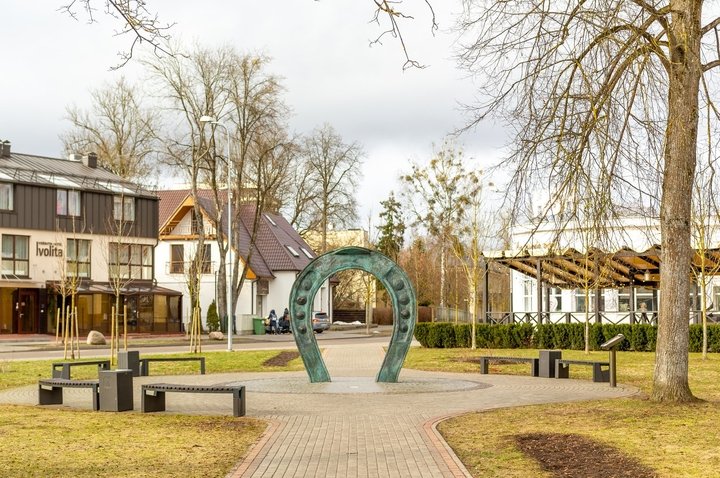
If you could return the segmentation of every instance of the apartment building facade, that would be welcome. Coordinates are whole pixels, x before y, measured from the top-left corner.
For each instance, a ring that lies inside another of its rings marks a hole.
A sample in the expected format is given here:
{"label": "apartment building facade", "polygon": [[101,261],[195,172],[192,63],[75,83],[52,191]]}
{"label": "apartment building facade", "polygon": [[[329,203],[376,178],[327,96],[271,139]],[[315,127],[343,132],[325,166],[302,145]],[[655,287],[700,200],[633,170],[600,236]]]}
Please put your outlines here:
{"label": "apartment building facade", "polygon": [[116,295],[120,296],[122,311],[126,306],[129,332],[177,332],[181,330],[182,293],[156,286],[154,248],[157,242],[158,220],[158,199],[154,194],[99,167],[95,155],[72,155],[65,159],[13,153],[9,141],[0,145],[0,236],[1,246],[0,285],[0,334],[55,333],[58,312],[64,302],[68,306],[72,295],[77,309],[80,333],[96,330],[106,333],[110,331],[110,318]]}

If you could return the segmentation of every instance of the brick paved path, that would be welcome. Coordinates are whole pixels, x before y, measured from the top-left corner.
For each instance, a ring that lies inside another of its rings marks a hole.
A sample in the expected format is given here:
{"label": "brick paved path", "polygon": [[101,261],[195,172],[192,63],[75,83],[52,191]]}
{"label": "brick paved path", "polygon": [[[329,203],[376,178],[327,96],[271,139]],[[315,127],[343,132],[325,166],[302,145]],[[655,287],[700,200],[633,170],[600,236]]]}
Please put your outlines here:
{"label": "brick paved path", "polygon": [[[262,440],[229,476],[239,477],[460,477],[469,475],[433,427],[441,418],[468,411],[533,404],[619,397],[637,393],[633,388],[620,386],[616,388],[588,381],[545,379],[520,376],[438,373],[403,370],[398,384],[376,384],[374,380],[384,356],[383,348],[378,344],[345,345],[323,345],[325,360],[334,382],[327,384],[309,384],[306,372],[193,375],[178,377],[143,377],[135,379],[135,409],[140,405],[139,388],[141,383],[160,382],[193,383],[242,383],[247,386],[247,416],[267,419],[271,425]],[[199,394],[167,394],[168,412],[215,414],[231,414],[230,396]],[[37,404],[36,385],[0,392],[0,403]],[[84,389],[65,390],[65,405],[90,409],[91,404],[90,392]]]}

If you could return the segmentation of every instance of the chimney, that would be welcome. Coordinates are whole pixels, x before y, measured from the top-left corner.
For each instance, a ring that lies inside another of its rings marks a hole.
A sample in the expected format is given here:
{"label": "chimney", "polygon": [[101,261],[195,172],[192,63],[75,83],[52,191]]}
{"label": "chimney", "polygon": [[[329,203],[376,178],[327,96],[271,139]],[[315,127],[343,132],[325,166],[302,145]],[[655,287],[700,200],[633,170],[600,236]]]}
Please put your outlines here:
{"label": "chimney", "polygon": [[81,161],[81,155],[76,153],[70,153],[67,158],[69,162],[70,161],[74,161],[77,162]]}
{"label": "chimney", "polygon": [[94,153],[88,153],[82,157],[82,163],[86,166],[94,169],[95,168],[97,167],[97,155]]}
{"label": "chimney", "polygon": [[5,141],[0,142],[2,147],[1,146],[0,157],[5,158],[10,158],[11,154],[11,144],[9,140],[5,140]]}

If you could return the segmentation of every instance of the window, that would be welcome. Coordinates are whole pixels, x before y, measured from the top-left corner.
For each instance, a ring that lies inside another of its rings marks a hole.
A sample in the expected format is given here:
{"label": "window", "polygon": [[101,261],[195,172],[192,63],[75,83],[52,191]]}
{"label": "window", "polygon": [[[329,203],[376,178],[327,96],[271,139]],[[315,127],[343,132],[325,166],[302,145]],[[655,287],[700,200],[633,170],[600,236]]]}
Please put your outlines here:
{"label": "window", "polygon": [[551,312],[562,311],[562,289],[555,287],[549,288],[549,300],[550,304],[549,311]]}
{"label": "window", "polygon": [[119,196],[114,196],[114,217],[116,221],[135,221],[135,200],[133,197]]}
{"label": "window", "polygon": [[306,250],[306,249],[301,247],[301,250],[305,255],[308,259],[312,259],[314,258],[311,253]]}
{"label": "window", "polygon": [[140,244],[125,244],[111,243],[109,247],[109,267],[110,279],[118,279],[151,280],[153,277],[153,246]]}
{"label": "window", "polygon": [[533,311],[533,301],[535,280],[529,278],[525,278],[523,281],[523,303],[524,311]]}
{"label": "window", "polygon": [[56,214],[63,216],[80,216],[81,214],[80,192],[72,190],[58,189],[56,193],[57,200],[56,205]]}
{"label": "window", "polygon": [[299,257],[299,254],[295,249],[288,245],[286,245],[286,247],[294,257]]}
{"label": "window", "polygon": [[[576,289],[576,312],[586,312],[586,307],[589,312],[595,312],[595,296],[597,291],[593,290],[589,290],[588,293],[589,309],[585,302],[585,289]],[[600,312],[605,311],[605,291],[600,289]]]}
{"label": "window", "polygon": [[171,251],[170,274],[180,274],[184,273],[184,245],[171,245]]}
{"label": "window", "polygon": [[73,239],[67,239],[67,266],[68,276],[83,278],[91,278],[91,240]]}
{"label": "window", "polygon": [[29,277],[29,236],[2,235],[2,274],[8,276],[12,276]]}
{"label": "window", "polygon": [[14,202],[13,185],[6,183],[0,183],[0,210],[14,210]]}
{"label": "window", "polygon": [[212,273],[211,251],[211,247],[209,244],[205,244],[204,247],[202,263],[202,273],[207,274]]}

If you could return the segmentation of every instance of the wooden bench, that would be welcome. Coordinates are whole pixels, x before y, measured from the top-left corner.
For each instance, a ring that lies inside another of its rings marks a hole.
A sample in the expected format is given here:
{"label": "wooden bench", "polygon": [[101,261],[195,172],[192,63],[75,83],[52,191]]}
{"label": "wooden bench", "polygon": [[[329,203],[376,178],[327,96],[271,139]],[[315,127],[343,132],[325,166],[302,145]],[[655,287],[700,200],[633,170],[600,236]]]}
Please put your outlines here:
{"label": "wooden bench", "polygon": [[110,370],[110,360],[94,360],[92,361],[86,361],[58,362],[52,364],[52,378],[60,378],[70,380],[71,378],[71,368],[76,366],[97,365],[98,371],[103,370]]}
{"label": "wooden bench", "polygon": [[205,374],[205,357],[182,357],[178,358],[174,357],[165,357],[161,358],[142,358],[139,360],[140,364],[140,376],[149,376],[149,362],[169,362],[192,361],[198,361],[200,364],[200,374]]}
{"label": "wooden bench", "polygon": [[593,369],[593,382],[610,382],[610,377],[609,362],[584,361],[576,360],[568,360],[560,359],[555,361],[555,378],[569,378],[569,371],[570,365],[574,365],[591,366]]}
{"label": "wooden bench", "polygon": [[162,411],[166,411],[165,398],[165,393],[170,392],[195,393],[232,393],[233,397],[233,415],[237,417],[245,416],[245,386],[198,385],[188,385],[160,383],[158,384],[146,384],[142,385],[141,394],[141,408],[143,413],[149,412]]}
{"label": "wooden bench", "polygon": [[71,380],[60,378],[53,378],[51,379],[42,379],[38,381],[39,393],[39,405],[51,405],[63,403],[63,388],[91,388],[93,395],[93,411],[99,411],[99,380]]}
{"label": "wooden bench", "polygon": [[482,374],[489,374],[489,362],[521,363],[530,363],[530,373],[534,378],[539,376],[539,358],[521,357],[513,357],[491,356],[479,356],[480,372]]}

